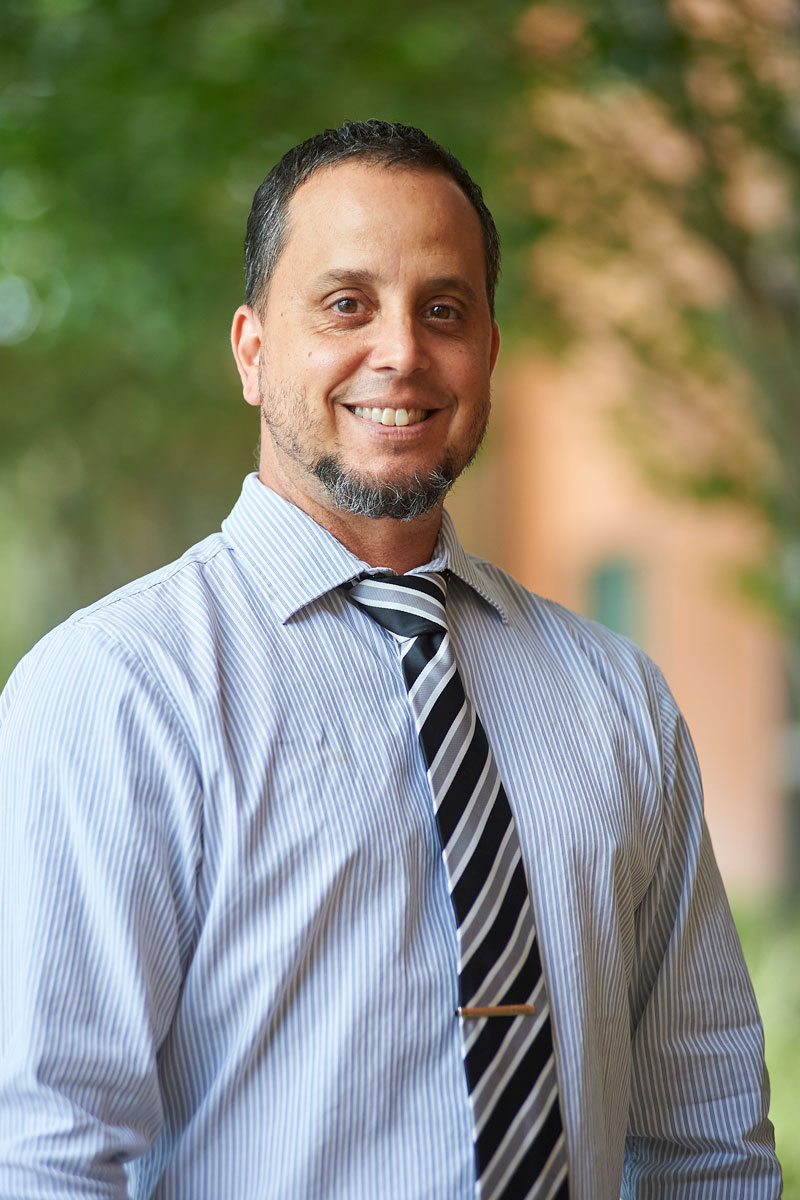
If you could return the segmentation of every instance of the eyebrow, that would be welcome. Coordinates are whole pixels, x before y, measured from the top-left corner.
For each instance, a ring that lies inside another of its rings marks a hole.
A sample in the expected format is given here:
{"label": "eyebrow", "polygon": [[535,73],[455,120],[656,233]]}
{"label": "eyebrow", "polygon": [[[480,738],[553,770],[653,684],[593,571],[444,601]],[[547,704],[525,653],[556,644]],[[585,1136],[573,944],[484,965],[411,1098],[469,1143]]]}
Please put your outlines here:
{"label": "eyebrow", "polygon": [[[319,276],[317,282],[320,287],[363,286],[381,282],[381,277],[369,271],[348,268],[340,269],[333,268]],[[479,303],[479,298],[474,289],[466,280],[459,276],[449,275],[431,277],[423,281],[425,287],[433,292],[457,292],[473,303]]]}

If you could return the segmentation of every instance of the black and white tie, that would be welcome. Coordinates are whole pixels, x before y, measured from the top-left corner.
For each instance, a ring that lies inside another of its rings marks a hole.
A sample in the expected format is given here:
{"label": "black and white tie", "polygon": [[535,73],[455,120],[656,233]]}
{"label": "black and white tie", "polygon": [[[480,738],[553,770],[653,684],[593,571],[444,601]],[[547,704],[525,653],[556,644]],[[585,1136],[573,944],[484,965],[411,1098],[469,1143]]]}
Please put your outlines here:
{"label": "black and white tie", "polygon": [[513,817],[482,725],[463,688],[451,646],[445,614],[446,583],[443,575],[367,576],[353,585],[349,596],[398,640],[409,700],[426,763],[447,880],[456,918],[462,1050],[473,1117],[477,1184],[479,1200],[564,1200],[568,1196],[566,1151],[558,1098],[550,1017],[521,852]]}

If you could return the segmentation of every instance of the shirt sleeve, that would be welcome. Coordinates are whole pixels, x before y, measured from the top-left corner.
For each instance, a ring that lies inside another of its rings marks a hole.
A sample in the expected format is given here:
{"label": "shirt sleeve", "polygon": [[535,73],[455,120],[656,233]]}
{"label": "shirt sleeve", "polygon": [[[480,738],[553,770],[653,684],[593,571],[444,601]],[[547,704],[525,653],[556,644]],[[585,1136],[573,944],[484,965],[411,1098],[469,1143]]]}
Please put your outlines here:
{"label": "shirt sleeve", "polygon": [[662,679],[659,683],[664,753],[663,844],[659,870],[637,914],[635,980],[632,996],[632,1097],[623,1184],[623,1200],[715,1200],[775,1200],[781,1193],[780,1169],[775,1156],[773,1128],[767,1117],[769,1089],[764,1059],[763,1032],[757,1006],[704,821],[700,775],[690,736]]}
{"label": "shirt sleeve", "polygon": [[164,1122],[155,1055],[169,1028],[191,945],[194,889],[199,854],[198,783],[192,753],[164,692],[125,649],[99,630],[74,622],[46,638],[20,665],[0,700],[0,1195],[16,1197],[125,1197],[125,1163],[152,1147]]}

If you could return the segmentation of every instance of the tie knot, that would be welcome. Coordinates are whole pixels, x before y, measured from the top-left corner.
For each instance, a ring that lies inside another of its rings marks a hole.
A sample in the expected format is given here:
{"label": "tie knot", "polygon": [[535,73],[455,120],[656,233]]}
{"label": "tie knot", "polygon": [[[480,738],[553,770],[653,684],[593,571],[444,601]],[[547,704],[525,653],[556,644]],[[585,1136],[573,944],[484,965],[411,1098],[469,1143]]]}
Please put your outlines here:
{"label": "tie knot", "polygon": [[446,592],[445,576],[437,573],[414,575],[366,576],[355,583],[349,594],[351,599],[387,630],[399,637],[409,638],[428,633],[444,634],[447,629],[445,608]]}

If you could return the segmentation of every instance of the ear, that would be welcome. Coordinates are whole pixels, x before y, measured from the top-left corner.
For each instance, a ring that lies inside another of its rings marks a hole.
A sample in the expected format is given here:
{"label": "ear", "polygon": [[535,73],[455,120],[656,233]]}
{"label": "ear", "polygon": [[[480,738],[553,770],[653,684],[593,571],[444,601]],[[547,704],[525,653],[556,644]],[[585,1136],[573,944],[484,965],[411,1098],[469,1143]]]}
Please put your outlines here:
{"label": "ear", "polygon": [[500,345],[500,334],[499,327],[496,322],[493,322],[491,335],[490,358],[490,374],[493,370],[498,356]]}
{"label": "ear", "polygon": [[263,338],[262,325],[254,309],[247,305],[239,306],[234,315],[231,333],[231,340],[233,353],[242,383],[244,399],[248,404],[259,406],[261,402],[259,386],[259,364]]}

